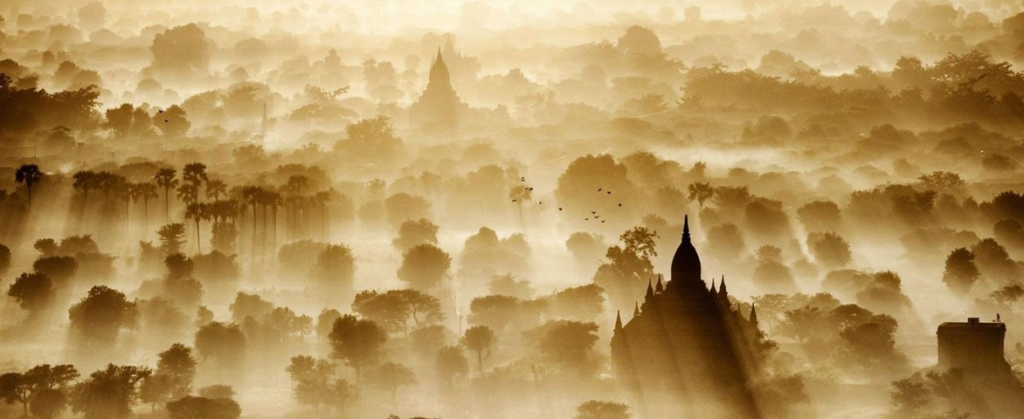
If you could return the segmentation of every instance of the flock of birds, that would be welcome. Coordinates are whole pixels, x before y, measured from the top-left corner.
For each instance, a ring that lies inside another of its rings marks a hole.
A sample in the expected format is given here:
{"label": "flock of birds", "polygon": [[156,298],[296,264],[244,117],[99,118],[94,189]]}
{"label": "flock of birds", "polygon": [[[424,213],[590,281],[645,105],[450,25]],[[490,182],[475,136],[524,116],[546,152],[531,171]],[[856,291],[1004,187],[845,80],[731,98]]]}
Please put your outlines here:
{"label": "flock of birds", "polygon": [[[594,221],[600,221],[601,223],[605,223],[607,219],[601,219],[601,216],[596,212],[598,211],[591,210],[591,216],[584,218],[584,221],[590,221],[592,217]],[[603,192],[607,195],[612,195],[612,190],[606,190],[602,187],[597,189],[597,193],[599,194]],[[535,189],[529,186],[524,186],[524,191],[531,192]],[[524,184],[526,181],[525,176],[520,179]],[[518,200],[513,198],[511,201],[514,203],[518,203]],[[558,211],[563,211],[563,207],[558,207]],[[540,200],[537,205],[541,205],[544,203]],[[618,203],[617,206],[622,207],[622,203]]]}

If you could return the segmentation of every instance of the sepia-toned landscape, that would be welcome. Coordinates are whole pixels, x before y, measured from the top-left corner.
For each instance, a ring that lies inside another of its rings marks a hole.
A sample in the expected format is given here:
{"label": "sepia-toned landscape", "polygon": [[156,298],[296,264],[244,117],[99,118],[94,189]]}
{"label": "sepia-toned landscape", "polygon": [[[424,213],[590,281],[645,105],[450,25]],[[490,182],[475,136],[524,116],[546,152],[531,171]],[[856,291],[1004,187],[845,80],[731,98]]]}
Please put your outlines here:
{"label": "sepia-toned landscape", "polygon": [[0,419],[521,419],[1020,419],[1024,412],[1024,3],[1010,0],[764,0],[538,1],[253,1],[0,0]]}

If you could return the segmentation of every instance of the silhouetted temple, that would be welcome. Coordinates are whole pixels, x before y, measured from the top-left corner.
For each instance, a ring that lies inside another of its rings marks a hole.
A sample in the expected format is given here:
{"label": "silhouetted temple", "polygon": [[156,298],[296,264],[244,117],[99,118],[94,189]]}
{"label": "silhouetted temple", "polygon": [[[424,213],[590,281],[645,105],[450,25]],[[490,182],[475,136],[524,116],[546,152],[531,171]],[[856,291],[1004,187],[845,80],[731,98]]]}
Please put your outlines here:
{"label": "silhouetted temple", "polygon": [[410,108],[410,117],[413,125],[429,134],[435,134],[446,135],[455,133],[458,129],[459,117],[467,106],[462,103],[452,86],[450,78],[450,74],[439,49],[430,71],[428,84],[422,95]]}
{"label": "silhouetted temple", "polygon": [[617,318],[611,345],[613,364],[618,378],[631,392],[636,413],[645,418],[761,418],[750,384],[756,368],[755,346],[763,337],[758,328],[756,313],[752,307],[748,320],[731,308],[724,276],[717,291],[714,284],[709,289],[701,277],[701,261],[691,242],[687,218],[684,222],[682,240],[672,260],[670,281],[663,285],[660,277],[656,286],[648,285],[645,300],[628,323],[624,324]]}
{"label": "silhouetted temple", "polygon": [[1013,372],[1004,355],[1004,340],[1007,326],[1001,322],[982,322],[977,318],[968,318],[968,322],[945,322],[940,325],[937,332],[938,348],[938,364],[936,368],[939,372],[954,374],[962,384],[951,397],[958,410],[969,413],[974,417],[983,418],[1007,419],[1024,417],[1024,386]]}
{"label": "silhouetted temple", "polygon": [[1004,357],[1004,339],[1006,332],[1005,324],[1000,322],[982,323],[978,318],[974,317],[965,322],[945,322],[940,325],[937,332],[938,344],[938,366],[944,368],[961,368],[969,371],[982,372],[989,372],[1010,371],[1010,366]]}

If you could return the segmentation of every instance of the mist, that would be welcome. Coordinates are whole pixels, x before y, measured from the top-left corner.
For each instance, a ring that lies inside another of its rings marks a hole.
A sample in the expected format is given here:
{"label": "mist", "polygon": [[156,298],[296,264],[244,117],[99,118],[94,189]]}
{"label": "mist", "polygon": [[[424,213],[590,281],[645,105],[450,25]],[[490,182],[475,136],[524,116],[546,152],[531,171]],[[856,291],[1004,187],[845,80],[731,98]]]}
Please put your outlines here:
{"label": "mist", "polygon": [[180,1],[157,5],[125,1],[5,0],[0,12],[0,417],[49,419],[536,418],[971,419],[1024,417],[1024,66],[1024,5],[1010,1],[814,1],[482,2]]}

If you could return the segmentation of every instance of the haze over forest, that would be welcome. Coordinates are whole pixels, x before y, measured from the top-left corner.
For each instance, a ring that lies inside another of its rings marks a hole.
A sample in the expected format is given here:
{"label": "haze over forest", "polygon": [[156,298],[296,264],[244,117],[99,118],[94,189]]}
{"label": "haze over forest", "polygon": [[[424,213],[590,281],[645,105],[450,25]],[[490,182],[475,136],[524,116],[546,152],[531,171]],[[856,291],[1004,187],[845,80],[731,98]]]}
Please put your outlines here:
{"label": "haze over forest", "polygon": [[[3,0],[0,14],[0,419],[543,418],[607,419],[684,417],[986,419],[1024,416],[1024,3],[1007,0],[722,1],[658,0],[640,2],[456,1],[131,1]],[[936,331],[942,326],[1005,329],[1005,339],[978,344],[976,371],[941,356]],[[661,367],[690,355],[698,366]]]}

